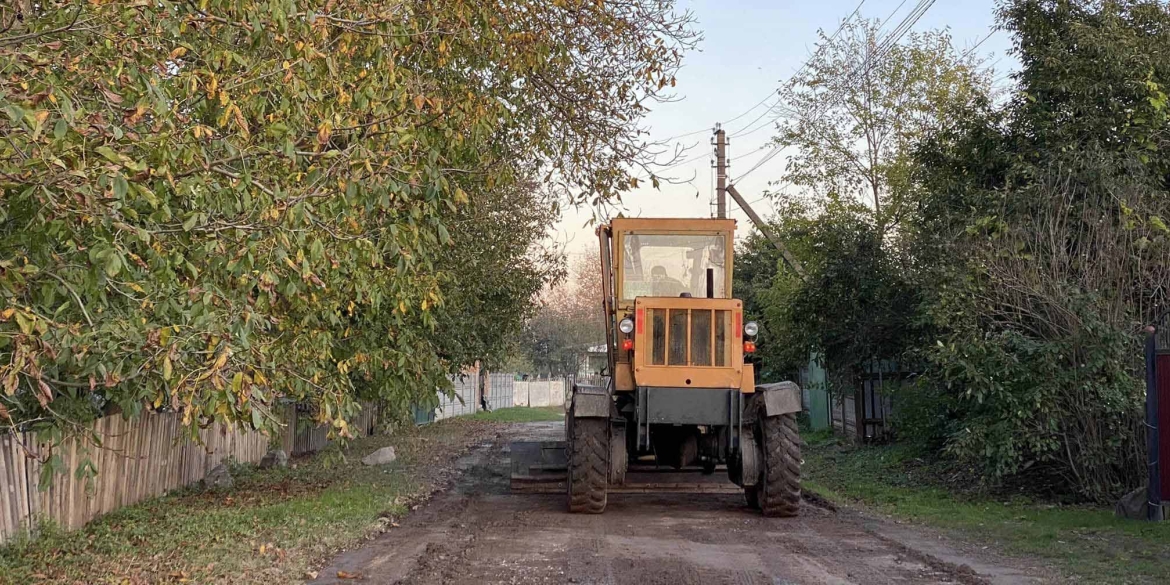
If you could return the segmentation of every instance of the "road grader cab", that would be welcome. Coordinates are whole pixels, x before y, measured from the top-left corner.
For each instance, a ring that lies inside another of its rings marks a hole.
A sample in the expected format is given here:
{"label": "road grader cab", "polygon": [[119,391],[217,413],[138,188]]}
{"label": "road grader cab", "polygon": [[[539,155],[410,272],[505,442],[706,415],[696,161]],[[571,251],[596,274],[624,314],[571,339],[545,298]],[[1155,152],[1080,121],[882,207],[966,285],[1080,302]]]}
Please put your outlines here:
{"label": "road grader cab", "polygon": [[[618,218],[598,229],[608,365],[604,384],[574,386],[566,408],[566,442],[513,445],[513,487],[520,490],[558,478],[568,495],[569,512],[603,513],[609,492],[652,491],[713,492],[743,489],[748,503],[771,516],[796,516],[800,498],[800,443],[795,416],[801,409],[800,388],[792,382],[755,385],[753,365],[744,358],[753,351],[757,325],[744,320],[742,301],[732,297],[734,219],[666,219]],[[724,468],[731,483],[680,479],[685,475],[710,476]]]}

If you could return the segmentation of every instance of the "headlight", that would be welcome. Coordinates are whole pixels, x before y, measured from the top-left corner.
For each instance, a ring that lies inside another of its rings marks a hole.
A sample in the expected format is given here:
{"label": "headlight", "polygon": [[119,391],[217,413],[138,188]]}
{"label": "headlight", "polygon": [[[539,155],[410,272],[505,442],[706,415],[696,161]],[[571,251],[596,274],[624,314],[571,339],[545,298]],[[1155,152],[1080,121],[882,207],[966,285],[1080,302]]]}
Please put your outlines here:
{"label": "headlight", "polygon": [[753,321],[750,321],[744,324],[744,332],[746,336],[753,337],[757,335],[759,330],[759,327],[757,323]]}
{"label": "headlight", "polygon": [[618,327],[621,332],[625,334],[630,334],[634,329],[634,322],[628,318],[624,318],[619,322]]}

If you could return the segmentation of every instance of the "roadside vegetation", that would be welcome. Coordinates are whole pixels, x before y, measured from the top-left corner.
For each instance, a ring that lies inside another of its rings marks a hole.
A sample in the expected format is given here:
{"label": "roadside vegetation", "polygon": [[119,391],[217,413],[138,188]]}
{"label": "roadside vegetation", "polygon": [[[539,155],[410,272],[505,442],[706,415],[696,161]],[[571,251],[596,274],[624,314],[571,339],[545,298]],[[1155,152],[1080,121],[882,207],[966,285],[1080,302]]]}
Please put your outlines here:
{"label": "roadside vegetation", "polygon": [[1170,157],[1170,10],[1155,0],[1003,0],[998,5],[999,34],[1010,35],[1020,70],[1004,75],[953,47],[945,32],[923,32],[887,52],[881,47],[878,22],[853,22],[822,44],[782,94],[794,110],[780,122],[774,142],[795,152],[784,175],[800,194],[777,193],[774,227],[809,273],[803,280],[780,262],[765,238],[753,236],[738,250],[736,287],[750,312],[764,324],[759,346],[764,379],[790,376],[815,355],[826,369],[830,392],[851,393],[871,363],[895,364],[912,379],[892,391],[898,440],[926,452],[941,452],[961,477],[959,485],[1033,486],[1036,495],[1107,504],[1146,482],[1143,332],[1170,303],[1170,198],[1165,197]]}
{"label": "roadside vegetation", "polygon": [[838,505],[857,507],[896,519],[933,527],[973,544],[991,546],[997,554],[1021,557],[1030,563],[1054,568],[1082,583],[1161,583],[1170,572],[1170,524],[1156,524],[1116,519],[1111,510],[1093,506],[1056,504],[1020,489],[989,492],[965,482],[967,475],[936,455],[923,453],[908,445],[854,446],[826,432],[803,433],[806,442],[803,487]]}
{"label": "roadside vegetation", "polygon": [[565,411],[565,406],[551,406],[547,407],[515,407],[496,410],[488,412],[482,411],[476,413],[470,417],[475,420],[506,423],[524,422],[558,421],[564,419]]}
{"label": "roadside vegetation", "polygon": [[[563,256],[545,241],[563,205],[610,203],[644,179],[638,174],[659,152],[644,143],[646,106],[669,95],[682,59],[698,39],[691,16],[668,0],[569,3],[538,0],[201,0],[197,2],[14,1],[0,4],[0,328],[0,424],[55,442],[101,415],[177,411],[191,430],[213,421],[263,429],[277,426],[276,407],[289,400],[310,406],[317,420],[343,438],[360,401],[375,401],[391,416],[435,404],[435,389],[449,386],[448,376],[473,363],[501,361],[537,305],[535,295],[564,274]],[[65,471],[47,449],[41,456],[50,469]]]}
{"label": "roadside vegetation", "polygon": [[[391,436],[380,435],[354,440],[343,448],[334,445],[315,455],[291,460],[290,468],[261,470],[251,466],[233,466],[234,488],[218,490],[193,487],[115,511],[74,532],[61,532],[47,525],[33,541],[18,541],[0,549],[0,583],[127,584],[170,582],[254,584],[298,582],[329,556],[372,535],[392,528],[437,483],[444,482],[443,465],[488,435],[496,426],[475,417],[457,417],[420,428],[406,427]],[[392,464],[368,467],[361,464],[361,457],[388,444],[395,447],[398,459]]]}

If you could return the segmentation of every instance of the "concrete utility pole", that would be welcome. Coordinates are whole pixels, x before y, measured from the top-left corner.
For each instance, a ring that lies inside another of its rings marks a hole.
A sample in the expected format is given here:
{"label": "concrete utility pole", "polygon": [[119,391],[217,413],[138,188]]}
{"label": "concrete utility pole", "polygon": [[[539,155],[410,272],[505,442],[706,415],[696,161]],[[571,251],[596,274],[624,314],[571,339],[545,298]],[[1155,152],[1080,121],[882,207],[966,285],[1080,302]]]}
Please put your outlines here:
{"label": "concrete utility pole", "polygon": [[726,186],[727,188],[726,132],[721,128],[721,124],[716,124],[715,136],[716,140],[716,166],[717,188],[717,218],[726,220],[727,214],[726,200],[727,194]]}

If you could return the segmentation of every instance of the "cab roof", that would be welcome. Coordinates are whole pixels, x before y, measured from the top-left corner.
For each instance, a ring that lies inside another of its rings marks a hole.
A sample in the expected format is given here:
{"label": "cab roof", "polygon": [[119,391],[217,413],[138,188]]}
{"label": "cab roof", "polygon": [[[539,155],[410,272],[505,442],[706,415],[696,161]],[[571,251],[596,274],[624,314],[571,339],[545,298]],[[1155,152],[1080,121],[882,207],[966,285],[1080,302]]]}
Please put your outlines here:
{"label": "cab roof", "polygon": [[725,231],[734,232],[736,228],[736,219],[700,218],[618,218],[611,219],[610,226],[613,231],[654,231],[677,232],[702,232]]}

